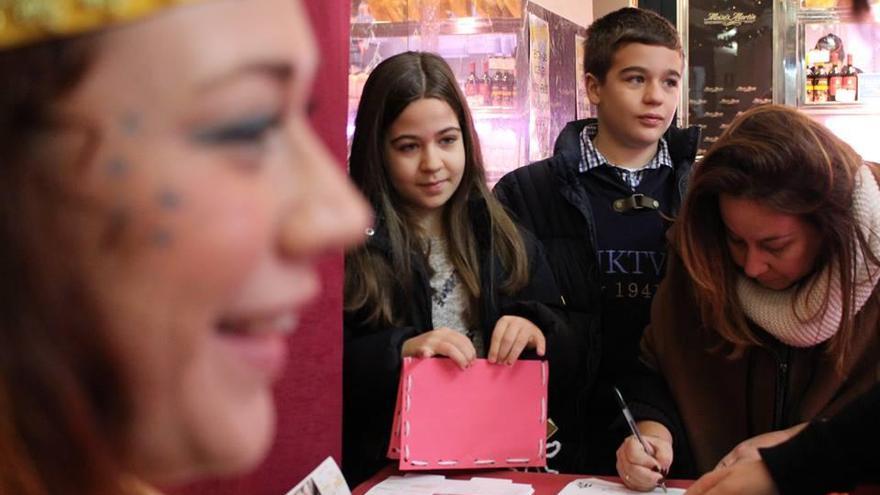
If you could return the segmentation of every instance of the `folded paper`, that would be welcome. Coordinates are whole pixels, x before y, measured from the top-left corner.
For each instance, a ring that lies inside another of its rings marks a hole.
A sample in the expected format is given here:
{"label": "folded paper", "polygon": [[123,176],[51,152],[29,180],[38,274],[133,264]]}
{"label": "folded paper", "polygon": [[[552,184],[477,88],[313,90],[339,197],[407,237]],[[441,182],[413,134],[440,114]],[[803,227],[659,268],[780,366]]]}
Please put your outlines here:
{"label": "folded paper", "polygon": [[399,460],[399,470],[459,469],[546,466],[545,441],[547,430],[547,383],[549,370],[546,361],[519,360],[512,366],[490,363],[483,359],[475,360],[468,369],[462,370],[454,361],[444,358],[404,358],[388,456]]}

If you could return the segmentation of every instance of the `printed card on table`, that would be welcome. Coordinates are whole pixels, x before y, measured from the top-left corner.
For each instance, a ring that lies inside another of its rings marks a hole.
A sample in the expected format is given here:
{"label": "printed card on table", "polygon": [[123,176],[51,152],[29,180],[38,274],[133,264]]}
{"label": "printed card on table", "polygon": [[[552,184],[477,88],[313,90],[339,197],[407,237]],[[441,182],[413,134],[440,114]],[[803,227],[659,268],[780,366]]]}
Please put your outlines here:
{"label": "printed card on table", "polygon": [[331,457],[326,457],[309,475],[290,490],[286,495],[352,495],[337,464]]}
{"label": "printed card on table", "polygon": [[547,429],[547,383],[549,371],[546,361],[519,360],[512,366],[493,364],[484,359],[475,360],[467,370],[461,370],[452,360],[443,358],[404,358],[388,456],[399,460],[399,470],[418,470],[496,468],[546,466],[545,441]]}

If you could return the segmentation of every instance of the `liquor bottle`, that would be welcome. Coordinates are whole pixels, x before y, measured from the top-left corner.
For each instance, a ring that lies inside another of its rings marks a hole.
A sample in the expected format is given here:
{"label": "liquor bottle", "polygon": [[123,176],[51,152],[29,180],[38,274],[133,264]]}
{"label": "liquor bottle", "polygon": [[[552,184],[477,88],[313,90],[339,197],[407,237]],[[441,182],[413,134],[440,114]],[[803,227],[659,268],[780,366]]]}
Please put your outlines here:
{"label": "liquor bottle", "polygon": [[515,71],[511,71],[509,75],[509,82],[510,104],[512,106],[516,106],[517,96],[516,79],[515,75]]}
{"label": "liquor bottle", "polygon": [[492,97],[491,93],[492,89],[492,79],[490,73],[488,60],[484,60],[483,65],[483,73],[479,81],[478,87],[481,98],[482,104],[486,106],[491,106],[492,102]]}
{"label": "liquor bottle", "polygon": [[504,97],[504,87],[502,71],[500,70],[496,70],[492,80],[492,86],[491,90],[492,100],[492,106],[502,106]]}
{"label": "liquor bottle", "polygon": [[469,65],[470,71],[467,77],[464,88],[465,96],[470,97],[477,95],[477,78],[475,73],[476,67],[476,63],[471,61]]}
{"label": "liquor bottle", "polygon": [[847,54],[846,60],[847,64],[842,71],[843,73],[842,91],[844,96],[848,102],[855,102],[858,98],[858,69],[852,65],[852,54]]}
{"label": "liquor bottle", "polygon": [[823,103],[828,101],[829,79],[828,73],[823,65],[819,65],[814,85],[814,102]]}
{"label": "liquor bottle", "polygon": [[843,76],[840,67],[840,62],[838,52],[831,52],[831,68],[829,74],[828,101],[836,101],[837,91],[842,85]]}
{"label": "liquor bottle", "polygon": [[817,64],[812,67],[812,72],[811,74],[813,82],[813,97],[812,102],[817,102],[817,88],[819,84],[819,68],[821,64]]}
{"label": "liquor bottle", "polygon": [[510,75],[509,71],[503,71],[502,78],[502,106],[510,106],[512,101],[512,96],[510,80]]}
{"label": "liquor bottle", "polygon": [[809,103],[813,102],[815,98],[814,91],[815,86],[816,70],[815,66],[810,66],[808,70],[805,75],[805,102]]}

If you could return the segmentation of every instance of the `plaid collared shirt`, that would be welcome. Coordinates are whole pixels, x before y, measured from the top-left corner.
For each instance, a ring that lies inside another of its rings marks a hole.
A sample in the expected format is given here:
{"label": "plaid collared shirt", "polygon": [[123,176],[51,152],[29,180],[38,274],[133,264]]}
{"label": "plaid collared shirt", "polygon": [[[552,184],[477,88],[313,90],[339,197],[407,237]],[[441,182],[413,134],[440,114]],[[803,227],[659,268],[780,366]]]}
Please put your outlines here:
{"label": "plaid collared shirt", "polygon": [[638,169],[629,169],[618,166],[607,160],[594,146],[592,140],[598,132],[598,123],[593,122],[585,126],[581,133],[581,161],[579,167],[579,172],[584,173],[592,169],[602,166],[612,167],[618,174],[623,181],[635,190],[640,183],[644,170],[657,169],[664,166],[672,168],[672,162],[665,139],[661,138],[658,145],[658,151],[649,163]]}

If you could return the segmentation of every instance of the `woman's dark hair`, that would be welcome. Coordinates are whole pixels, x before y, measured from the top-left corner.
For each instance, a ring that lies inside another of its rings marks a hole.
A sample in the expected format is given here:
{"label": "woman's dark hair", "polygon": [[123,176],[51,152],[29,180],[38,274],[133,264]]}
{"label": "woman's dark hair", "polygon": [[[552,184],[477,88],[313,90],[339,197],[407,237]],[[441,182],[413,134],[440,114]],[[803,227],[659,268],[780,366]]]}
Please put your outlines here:
{"label": "woman's dark hair", "polygon": [[[692,278],[703,323],[738,348],[759,344],[759,340],[747,323],[735,289],[739,271],[733,261],[726,243],[727,235],[719,207],[719,197],[723,194],[756,201],[776,211],[800,217],[814,226],[823,236],[816,269],[833,262],[840,276],[843,314],[847,315],[829,345],[829,351],[841,362],[852,336],[855,283],[853,279],[858,250],[862,252],[867,263],[877,264],[876,253],[872,252],[853,215],[853,196],[857,171],[864,163],[854,150],[823,126],[797,110],[777,105],[765,105],[747,111],[737,118],[695,167],[687,196],[677,221],[676,240],[684,265]],[[815,287],[818,277],[807,277],[797,285],[798,292],[824,288]],[[805,320],[813,316],[795,313]],[[823,310],[828,307],[827,298]]]}
{"label": "woman's dark hair", "polygon": [[478,198],[487,206],[492,249],[498,255],[508,275],[502,290],[512,292],[524,286],[528,279],[528,265],[522,238],[516,226],[486,185],[482,156],[470,112],[453,73],[442,57],[429,53],[405,52],[386,59],[375,68],[366,82],[357,114],[349,164],[352,178],[371,203],[378,217],[387,229],[390,240],[391,264],[367,245],[350,253],[346,256],[345,311],[366,310],[368,322],[387,325],[397,323],[404,308],[394,306],[393,290],[402,282],[413,280],[412,255],[424,252],[417,228],[401,206],[403,202],[391,183],[385,149],[386,134],[393,123],[409,104],[422,98],[435,98],[448,103],[459,120],[466,159],[461,183],[444,208],[443,229],[448,245],[448,255],[471,301],[465,313],[468,324],[475,324],[478,320],[476,300],[481,296],[480,265],[476,234],[471,224],[470,200]]}
{"label": "woman's dark hair", "polygon": [[58,40],[0,52],[0,186],[0,355],[0,493],[29,495],[65,493],[100,494],[120,493],[119,466],[122,458],[129,401],[117,361],[108,342],[89,291],[80,280],[69,252],[64,215],[71,202],[64,194],[63,169],[74,165],[75,157],[53,154],[50,137],[64,127],[56,109],[86,74],[97,46],[93,37]]}

